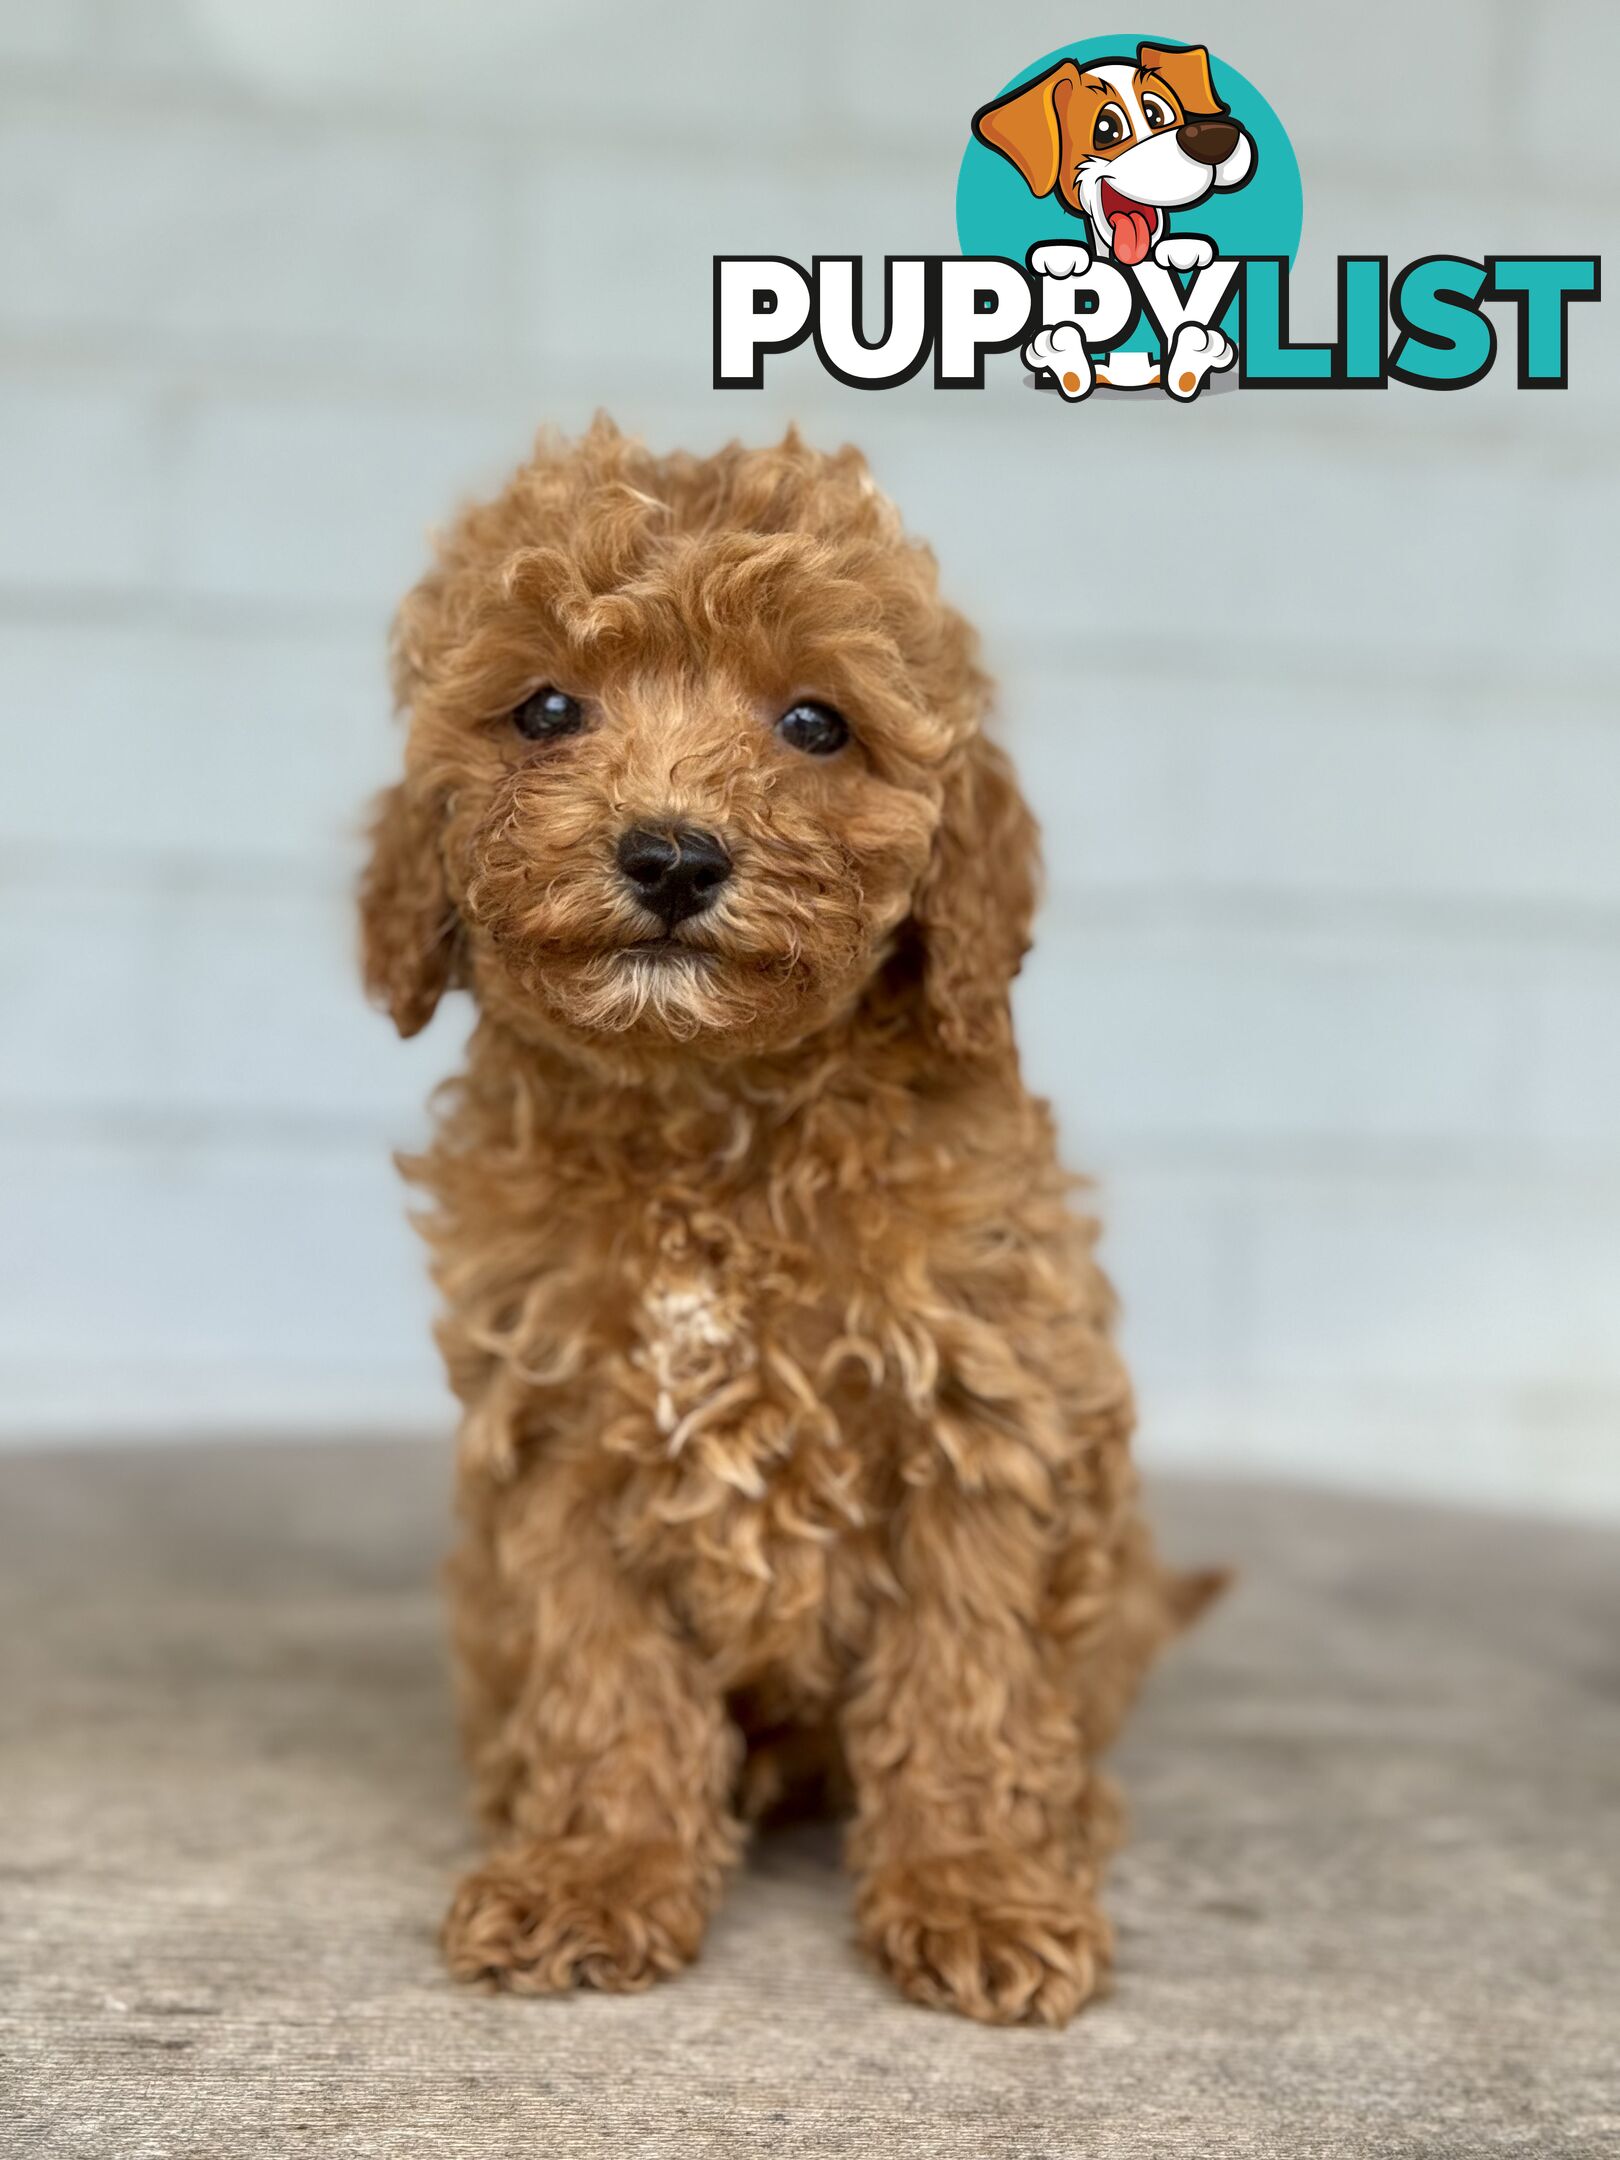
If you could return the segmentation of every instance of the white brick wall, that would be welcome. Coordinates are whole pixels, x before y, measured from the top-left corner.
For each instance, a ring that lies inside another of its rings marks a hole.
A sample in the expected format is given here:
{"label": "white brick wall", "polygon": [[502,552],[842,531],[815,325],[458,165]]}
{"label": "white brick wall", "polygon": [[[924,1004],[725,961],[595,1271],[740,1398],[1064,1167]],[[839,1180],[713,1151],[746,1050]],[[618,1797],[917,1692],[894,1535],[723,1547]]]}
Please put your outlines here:
{"label": "white brick wall", "polygon": [[316,128],[300,121],[19,97],[0,136],[0,284],[18,331],[118,338],[194,367],[200,357],[268,362],[291,356],[386,364],[400,354],[452,363],[468,339],[484,345],[499,333],[509,269],[502,243],[501,194],[495,162],[471,142]]}
{"label": "white brick wall", "polygon": [[45,596],[61,590],[119,592],[152,583],[158,573],[161,491],[159,414],[150,395],[114,382],[92,386],[40,380],[0,380],[0,470],[4,475],[4,516],[0,518],[0,576],[9,592]]}
{"label": "white brick wall", "polygon": [[342,610],[379,623],[423,563],[427,531],[463,494],[490,483],[527,443],[533,428],[513,424],[514,414],[440,399],[376,402],[360,394],[333,396],[254,394],[199,397],[177,431],[171,470],[175,586],[198,600],[302,608],[333,616]]}
{"label": "white brick wall", "polygon": [[1393,1142],[1480,1147],[1508,1143],[1516,1118],[1523,1015],[1513,982],[1490,953],[1425,948],[1374,936],[1278,932],[1266,925],[1121,927],[1097,923],[1082,902],[1064,922],[1056,900],[1020,1001],[1023,1040],[1033,1076],[1072,1099],[1079,1122],[1105,1141],[1335,1143],[1346,1147]]}
{"label": "white brick wall", "polygon": [[[987,635],[1011,740],[1048,828],[1052,892],[1020,1007],[1031,1075],[1058,1098],[1074,1158],[1099,1171],[1153,1460],[1247,1467],[1517,1504],[1620,1509],[1620,741],[1613,631],[1620,335],[1616,303],[1574,311],[1573,389],[1529,398],[1498,378],[1461,397],[1220,398],[1191,415],[1140,402],[1064,412],[1001,369],[981,398],[848,393],[795,354],[754,394],[710,391],[708,258],[715,249],[946,249],[967,112],[1073,26],[1026,0],[942,26],[920,0],[831,0],[819,9],[470,0],[452,11],[361,0],[0,0],[0,1191],[0,1437],[442,1426],[448,1413],[427,1337],[428,1299],[387,1150],[419,1132],[426,1088],[455,1059],[461,1012],[402,1048],[357,997],[347,899],[360,806],[395,754],[380,665],[386,613],[454,499],[499,474],[542,419],[578,426],[599,403],[661,442],[701,446],[800,419],[820,438],[861,440]],[[1597,84],[1615,73],[1616,11],[1593,0],[1544,8],[1532,36],[1504,0],[1306,11],[1277,0],[1212,0],[1186,24],[1269,91],[1295,135],[1308,191],[1297,321],[1322,323],[1336,249],[1602,245],[1620,189],[1614,132],[1568,108],[1566,54]],[[1161,574],[1165,523],[1195,516],[1209,543],[1188,575]],[[607,269],[633,273],[636,316],[612,323],[600,304]]]}

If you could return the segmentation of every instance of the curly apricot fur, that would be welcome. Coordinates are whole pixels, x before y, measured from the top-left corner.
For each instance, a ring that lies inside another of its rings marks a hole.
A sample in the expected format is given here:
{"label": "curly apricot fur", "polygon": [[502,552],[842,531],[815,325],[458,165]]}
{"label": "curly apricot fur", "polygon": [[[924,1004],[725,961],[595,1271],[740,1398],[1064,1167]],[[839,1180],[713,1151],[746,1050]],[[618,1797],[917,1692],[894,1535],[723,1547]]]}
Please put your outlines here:
{"label": "curly apricot fur", "polygon": [[[990,693],[971,634],[853,450],[822,456],[791,435],[776,449],[656,458],[600,421],[575,445],[546,439],[501,495],[455,520],[396,625],[396,684],[410,723],[404,777],[379,803],[362,903],[368,987],[409,1034],[452,984],[469,987],[480,1011],[463,1073],[441,1091],[436,1139],[406,1170],[427,1195],[444,1353],[460,1403],[460,1542],[450,1573],[466,1750],[495,1851],[457,1895],[445,1933],[452,1970],[526,1990],[641,1986],[689,1961],[743,1838],[743,1817],[806,1790],[848,1801],[862,1940],[908,1995],[991,2020],[1064,2021],[1098,1984],[1109,1950],[1094,1891],[1116,1812],[1092,1765],[1188,1591],[1161,1573],[1135,1503],[1130,1400],[1090,1221],[1072,1211],[1047,1109],[1021,1086],[1007,1003],[1036,898],[1035,830],[1005,758],[982,730]],[[637,953],[651,925],[614,865],[618,834],[640,820],[696,822],[723,839],[735,871],[713,908],[681,927],[689,954]],[[812,694],[846,713],[855,739],[833,758],[806,758],[774,734],[773,716]],[[587,725],[553,744],[523,740],[506,717],[542,682],[580,699]]]}

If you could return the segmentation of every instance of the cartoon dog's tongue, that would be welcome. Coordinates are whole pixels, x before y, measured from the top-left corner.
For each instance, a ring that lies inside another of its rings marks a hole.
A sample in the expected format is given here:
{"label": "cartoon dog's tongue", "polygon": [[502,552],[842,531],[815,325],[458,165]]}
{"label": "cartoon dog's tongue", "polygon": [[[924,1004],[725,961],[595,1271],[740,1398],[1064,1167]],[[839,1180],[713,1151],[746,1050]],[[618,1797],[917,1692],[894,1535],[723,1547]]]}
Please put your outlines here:
{"label": "cartoon dog's tongue", "polygon": [[1100,192],[1101,208],[1110,225],[1113,251],[1118,260],[1128,265],[1134,265],[1144,260],[1149,252],[1158,212],[1123,195],[1110,182],[1104,181]]}

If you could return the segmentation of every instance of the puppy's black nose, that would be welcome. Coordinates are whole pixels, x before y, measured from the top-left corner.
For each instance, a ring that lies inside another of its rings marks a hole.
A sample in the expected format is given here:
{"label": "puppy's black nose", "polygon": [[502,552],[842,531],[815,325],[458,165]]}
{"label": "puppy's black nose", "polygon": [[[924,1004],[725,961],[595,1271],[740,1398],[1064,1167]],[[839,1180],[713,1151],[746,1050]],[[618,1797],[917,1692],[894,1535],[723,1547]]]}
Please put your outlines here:
{"label": "puppy's black nose", "polygon": [[731,875],[733,864],[717,837],[692,827],[678,826],[664,832],[642,827],[629,828],[618,841],[617,858],[620,870],[638,900],[664,921],[667,929],[709,907]]}
{"label": "puppy's black nose", "polygon": [[1177,130],[1177,143],[1193,160],[1212,167],[1218,166],[1233,154],[1238,145],[1240,131],[1236,124],[1228,120],[1216,118],[1185,122]]}

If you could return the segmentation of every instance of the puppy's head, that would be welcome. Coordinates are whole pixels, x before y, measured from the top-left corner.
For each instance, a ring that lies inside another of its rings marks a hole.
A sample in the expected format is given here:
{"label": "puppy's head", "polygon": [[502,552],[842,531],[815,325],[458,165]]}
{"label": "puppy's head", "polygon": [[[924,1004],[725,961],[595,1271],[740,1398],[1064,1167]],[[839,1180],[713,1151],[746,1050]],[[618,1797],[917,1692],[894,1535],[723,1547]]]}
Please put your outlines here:
{"label": "puppy's head", "polygon": [[979,732],[987,694],[969,627],[939,599],[932,555],[907,539],[855,451],[820,456],[791,435],[777,449],[656,458],[600,420],[576,446],[546,440],[497,500],[461,515],[395,625],[396,682],[409,722],[405,777],[379,800],[361,902],[368,988],[407,1035],[426,1023],[446,986],[468,985],[485,1011],[520,1034],[645,1062],[681,1050],[713,1059],[792,1045],[869,997],[957,1058],[993,1053],[1007,1038],[1007,989],[1026,944],[1034,874],[1033,828],[1002,755]]}
{"label": "puppy's head", "polygon": [[1213,85],[1207,48],[1142,45],[1135,59],[1106,59],[1084,68],[1069,59],[979,110],[972,121],[975,137],[1012,162],[1036,197],[1054,193],[1067,209],[1088,219],[1096,245],[1127,265],[1142,261],[1165,228],[1167,211],[1201,201],[1213,190],[1240,187],[1253,170],[1253,140],[1233,121]]}

